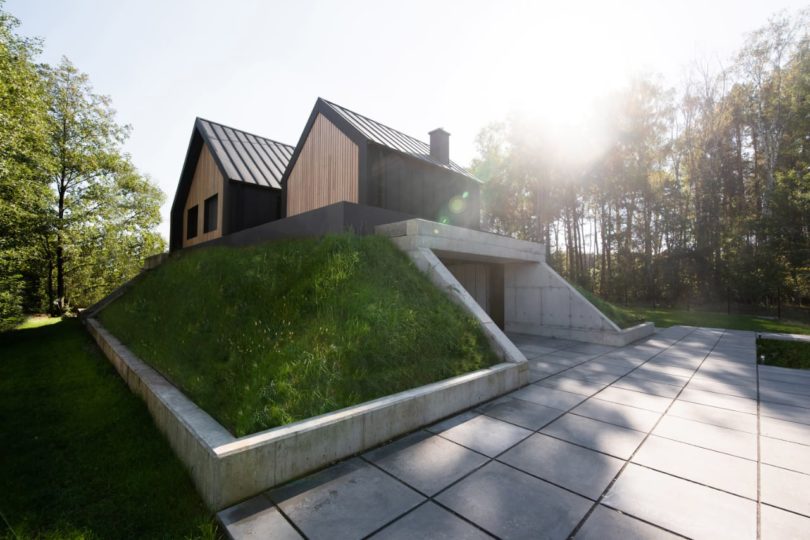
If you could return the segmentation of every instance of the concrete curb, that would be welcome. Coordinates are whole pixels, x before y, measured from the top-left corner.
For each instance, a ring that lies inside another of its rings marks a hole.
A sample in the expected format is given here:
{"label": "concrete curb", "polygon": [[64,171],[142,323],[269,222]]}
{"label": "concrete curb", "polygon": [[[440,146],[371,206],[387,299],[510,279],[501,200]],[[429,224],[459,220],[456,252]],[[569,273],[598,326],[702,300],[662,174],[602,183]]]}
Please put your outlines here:
{"label": "concrete curb", "polygon": [[272,487],[321,468],[333,462],[376,446],[398,436],[489,400],[526,384],[527,376],[526,359],[516,350],[504,349],[500,352],[507,361],[482,370],[434,383],[284,426],[237,438],[201,409],[155,370],[139,359],[92,317],[83,320],[89,332],[133,392],[144,400],[157,426],[164,434],[177,455],[187,468],[202,498],[211,510],[220,510]]}

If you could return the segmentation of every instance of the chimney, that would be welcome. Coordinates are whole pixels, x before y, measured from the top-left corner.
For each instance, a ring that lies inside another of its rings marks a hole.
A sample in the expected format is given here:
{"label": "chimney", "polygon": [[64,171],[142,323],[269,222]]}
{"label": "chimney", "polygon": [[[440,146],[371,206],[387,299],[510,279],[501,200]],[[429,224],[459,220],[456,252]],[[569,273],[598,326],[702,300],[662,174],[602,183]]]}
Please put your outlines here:
{"label": "chimney", "polygon": [[430,156],[434,159],[444,164],[449,164],[449,136],[451,135],[442,128],[437,128],[429,133],[430,139]]}

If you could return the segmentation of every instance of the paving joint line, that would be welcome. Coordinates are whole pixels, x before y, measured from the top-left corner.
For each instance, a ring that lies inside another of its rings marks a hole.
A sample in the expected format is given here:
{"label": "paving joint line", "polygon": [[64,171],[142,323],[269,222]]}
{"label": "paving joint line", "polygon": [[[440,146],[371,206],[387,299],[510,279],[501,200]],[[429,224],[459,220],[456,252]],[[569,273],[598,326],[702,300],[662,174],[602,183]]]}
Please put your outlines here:
{"label": "paving joint line", "polygon": [[[631,462],[638,451],[646,442],[660,423],[677,399],[712,352],[725,334],[725,331],[722,331],[710,350],[706,354],[689,379],[687,383],[675,397],[671,399],[670,403],[650,430],[606,487],[596,502],[581,519],[577,525],[568,536],[569,540],[573,539],[593,512],[599,505],[616,482],[619,477]],[[697,328],[685,336],[684,338],[698,330]]]}

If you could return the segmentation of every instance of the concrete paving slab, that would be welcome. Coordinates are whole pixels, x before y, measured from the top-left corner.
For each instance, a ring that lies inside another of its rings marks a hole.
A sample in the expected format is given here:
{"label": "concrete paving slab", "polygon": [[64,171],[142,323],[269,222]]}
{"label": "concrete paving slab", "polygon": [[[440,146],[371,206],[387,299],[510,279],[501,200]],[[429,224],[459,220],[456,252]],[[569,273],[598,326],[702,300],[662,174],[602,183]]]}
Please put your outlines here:
{"label": "concrete paving slab", "polygon": [[468,448],[488,456],[493,457],[530,435],[531,431],[484,415],[480,415],[449,429],[441,432],[441,436]]}
{"label": "concrete paving slab", "polygon": [[745,413],[753,414],[757,414],[757,402],[753,399],[744,398],[691,389],[687,388],[682,392],[678,398],[679,400],[722,408]]}
{"label": "concrete paving slab", "polygon": [[567,367],[572,367],[583,363],[589,360],[589,357],[584,357],[580,355],[566,356],[562,354],[562,351],[558,351],[552,354],[542,355],[532,359],[552,363]]}
{"label": "concrete paving slab", "polygon": [[606,387],[610,383],[598,378],[584,378],[580,376],[571,376],[566,372],[543,380],[537,383],[538,385],[564,391],[589,397]]}
{"label": "concrete paving slab", "polygon": [[563,414],[562,410],[557,409],[515,398],[509,396],[485,405],[479,408],[480,411],[488,416],[535,431],[547,424],[559,416]]}
{"label": "concrete paving slab", "polygon": [[480,415],[480,413],[474,410],[469,410],[443,420],[425,428],[427,431],[438,434],[461,424]]}
{"label": "concrete paving slab", "polygon": [[529,382],[535,382],[540,379],[545,378],[565,370],[569,368],[567,366],[543,360],[528,360],[529,370]]}
{"label": "concrete paving slab", "polygon": [[810,518],[810,475],[784,469],[770,465],[764,464],[761,467],[761,492],[762,502],[777,507],[799,513]]}
{"label": "concrete paving slab", "polygon": [[535,384],[531,384],[510,394],[512,397],[563,410],[567,410],[585,400],[586,396],[563,391]]}
{"label": "concrete paving slab", "polygon": [[634,366],[606,363],[608,362],[600,362],[600,359],[595,359],[584,363],[570,369],[568,373],[572,375],[587,377],[597,374],[605,374],[613,376],[614,381],[618,377],[622,376],[636,368]]}
{"label": "concrete paving slab", "polygon": [[653,381],[642,377],[639,377],[634,374],[630,374],[618,380],[611,385],[615,387],[668,398],[674,398],[680,392],[681,387]]}
{"label": "concrete paving slab", "polygon": [[793,382],[802,381],[810,385],[810,372],[788,368],[785,368],[776,366],[760,365],[759,370],[760,378],[763,379],[788,382]]}
{"label": "concrete paving slab", "polygon": [[787,393],[769,388],[760,388],[760,400],[764,402],[769,402],[782,404],[810,409],[810,397],[797,394]]}
{"label": "concrete paving slab", "polygon": [[615,510],[599,505],[592,513],[575,536],[576,540],[623,540],[634,539],[657,540],[674,540],[680,537]]}
{"label": "concrete paving slab", "polygon": [[636,465],[630,464],[622,473],[603,501],[605,505],[612,507],[685,536],[697,539],[755,540],[757,534],[757,513],[756,502]]}
{"label": "concrete paving slab", "polygon": [[689,367],[674,365],[670,361],[664,360],[659,360],[655,358],[646,363],[637,370],[638,374],[652,378],[657,377],[663,382],[667,381],[662,379],[665,377],[669,380],[684,380],[683,385],[694,373],[697,366]]}
{"label": "concrete paving slab", "polygon": [[550,437],[540,434],[535,434],[508,451],[497,459],[502,462],[594,500],[598,498],[622,466],[624,461]]}
{"label": "concrete paving slab", "polygon": [[419,538],[429,538],[439,540],[479,540],[490,539],[491,536],[436,504],[432,502],[427,502],[396,521],[370,538],[377,540],[411,540]]}
{"label": "concrete paving slab", "polygon": [[693,390],[698,390],[715,393],[752,399],[757,399],[757,388],[755,383],[747,384],[743,386],[726,382],[700,378],[696,378],[691,380],[685,388]]}
{"label": "concrete paving slab", "polygon": [[492,462],[439,495],[436,500],[494,535],[503,538],[533,538],[564,539],[568,536],[593,503],[584,498],[497,462]]}
{"label": "concrete paving slab", "polygon": [[767,464],[772,465],[810,475],[810,447],[804,445],[763,436],[760,440],[761,462]]}
{"label": "concrete paving slab", "polygon": [[390,521],[412,509],[424,500],[422,496],[381,471],[357,458],[353,458],[305,478],[269,491],[268,495],[303,533],[310,538],[356,538],[370,534]]}
{"label": "concrete paving slab", "polygon": [[672,401],[672,399],[621,388],[611,385],[595,396],[596,399],[613,402],[636,407],[656,412],[664,412]]}
{"label": "concrete paving slab", "polygon": [[590,399],[573,409],[571,413],[626,428],[649,433],[662,414],[612,402]]}
{"label": "concrete paving slab", "polygon": [[676,441],[653,436],[647,439],[632,459],[633,462],[679,477],[755,500],[757,496],[757,462],[724,454]]}
{"label": "concrete paving slab", "polygon": [[757,446],[756,435],[740,431],[723,428],[672,416],[666,415],[651,433],[655,435],[683,442],[711,450],[725,453],[751,460],[757,460]]}
{"label": "concrete paving slab", "polygon": [[486,462],[488,458],[426,431],[419,431],[392,443],[366,453],[364,457],[397,478],[426,495],[433,495]]}
{"label": "concrete paving slab", "polygon": [[595,354],[590,354],[581,352],[577,352],[568,350],[558,350],[548,356],[553,356],[559,358],[565,358],[574,361],[574,363],[584,362],[585,361],[590,360],[600,355]]}
{"label": "concrete paving slab", "polygon": [[810,424],[810,410],[803,408],[769,402],[760,402],[760,415],[787,421],[806,424]]}
{"label": "concrete paving slab", "polygon": [[764,379],[760,381],[760,390],[770,391],[800,395],[805,396],[810,396],[810,383],[800,382],[784,382]]}
{"label": "concrete paving slab", "polygon": [[262,494],[220,512],[217,516],[230,537],[236,540],[255,538],[277,538],[281,540],[295,540],[303,538],[290,524],[277,509],[269,498]]}
{"label": "concrete paving slab", "polygon": [[763,504],[761,507],[761,540],[798,540],[807,538],[810,527],[810,518],[802,516]]}
{"label": "concrete paving slab", "polygon": [[688,382],[688,377],[677,376],[654,369],[645,364],[639,367],[633,374],[634,377],[643,378],[655,382],[676,386],[680,388],[684,387]]}
{"label": "concrete paving slab", "polygon": [[810,446],[810,425],[792,422],[766,417],[760,417],[760,434],[769,437]]}
{"label": "concrete paving slab", "polygon": [[569,413],[554,422],[540,432],[595,450],[600,451],[625,460],[629,458],[641,442],[645,435],[644,433],[620,427]]}
{"label": "concrete paving slab", "polygon": [[749,414],[680,400],[676,400],[672,405],[668,412],[669,415],[726,428],[739,430],[754,434],[757,434],[757,418],[756,414]]}

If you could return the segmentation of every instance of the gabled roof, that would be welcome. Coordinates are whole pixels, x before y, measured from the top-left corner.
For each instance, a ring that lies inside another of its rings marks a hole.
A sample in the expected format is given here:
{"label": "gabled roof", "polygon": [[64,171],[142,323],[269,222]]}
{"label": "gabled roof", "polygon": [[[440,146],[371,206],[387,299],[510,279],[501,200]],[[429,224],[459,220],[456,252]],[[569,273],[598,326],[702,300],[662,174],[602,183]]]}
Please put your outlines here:
{"label": "gabled roof", "polygon": [[281,189],[281,180],[295,148],[289,145],[197,117],[195,126],[202,136],[212,153],[223,174],[227,179],[270,188]]}
{"label": "gabled roof", "polygon": [[477,181],[481,182],[465,169],[451,160],[449,163],[444,163],[431,157],[429,144],[334,103],[328,101],[322,98],[317,99],[333,110],[343,118],[365,138],[371,142],[408,155],[427,162],[433,165],[444,168]]}

